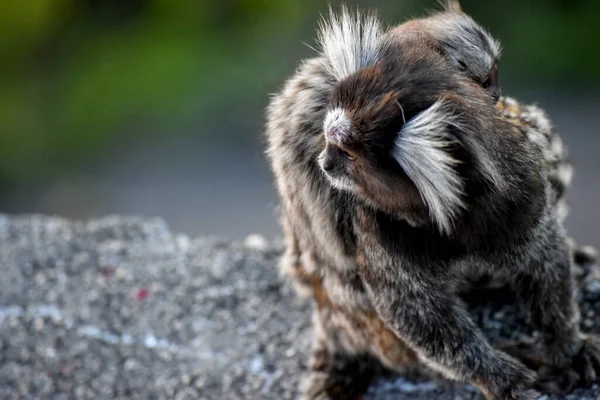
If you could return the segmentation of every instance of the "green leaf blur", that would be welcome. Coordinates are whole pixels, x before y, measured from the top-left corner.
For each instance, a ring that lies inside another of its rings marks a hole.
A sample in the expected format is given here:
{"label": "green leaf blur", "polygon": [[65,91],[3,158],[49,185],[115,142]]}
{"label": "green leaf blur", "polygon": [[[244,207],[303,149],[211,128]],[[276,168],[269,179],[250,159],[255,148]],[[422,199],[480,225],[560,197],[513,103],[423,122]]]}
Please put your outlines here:
{"label": "green leaf blur", "polygon": [[[301,58],[312,53],[308,45],[314,44],[314,30],[320,14],[327,11],[326,1],[270,0],[21,0],[0,2],[0,179],[7,182],[39,179],[66,168],[72,168],[120,145],[155,135],[164,135],[175,140],[178,135],[195,134],[214,141],[210,127],[225,121],[238,121],[258,136],[269,93],[275,91]],[[600,36],[600,2],[556,0],[542,2],[511,0],[496,2],[463,0],[463,8],[501,39],[505,49],[500,73],[507,89],[549,84],[590,89],[600,82],[600,54],[593,45]],[[387,23],[397,22],[435,7],[434,2],[411,0],[346,1],[364,8],[378,8]],[[241,134],[232,130],[231,137]]]}

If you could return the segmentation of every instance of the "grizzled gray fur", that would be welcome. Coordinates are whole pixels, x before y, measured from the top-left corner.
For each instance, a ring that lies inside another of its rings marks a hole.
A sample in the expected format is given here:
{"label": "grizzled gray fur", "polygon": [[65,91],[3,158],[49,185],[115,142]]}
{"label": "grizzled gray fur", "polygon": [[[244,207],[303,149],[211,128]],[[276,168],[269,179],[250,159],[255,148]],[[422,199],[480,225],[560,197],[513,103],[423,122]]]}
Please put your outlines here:
{"label": "grizzled gray fur", "polygon": [[[579,315],[574,299],[571,249],[562,223],[566,215],[565,193],[572,173],[561,141],[543,112],[535,106],[523,107],[510,98],[501,98],[496,74],[500,45],[452,1],[441,11],[423,19],[411,20],[385,32],[374,15],[351,14],[346,10],[324,22],[320,30],[321,53],[304,62],[269,106],[267,127],[268,152],[281,201],[282,223],[288,246],[281,268],[293,277],[300,291],[313,297],[315,334],[309,372],[303,388],[304,399],[347,399],[362,395],[380,366],[403,372],[419,369],[475,385],[489,399],[535,399],[539,391],[562,391],[593,382],[600,371],[600,339],[579,331]],[[508,352],[492,347],[470,318],[456,292],[474,282],[489,279],[509,282],[530,313],[532,326],[539,329],[543,354],[507,347]]]}

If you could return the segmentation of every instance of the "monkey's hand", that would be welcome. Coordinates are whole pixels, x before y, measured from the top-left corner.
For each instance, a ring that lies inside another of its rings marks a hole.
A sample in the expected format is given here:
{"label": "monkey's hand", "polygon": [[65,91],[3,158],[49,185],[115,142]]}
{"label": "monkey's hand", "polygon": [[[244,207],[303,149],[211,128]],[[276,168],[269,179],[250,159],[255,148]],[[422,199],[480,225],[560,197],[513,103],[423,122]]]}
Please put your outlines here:
{"label": "monkey's hand", "polygon": [[568,366],[557,367],[552,359],[548,357],[537,343],[531,340],[501,343],[497,347],[519,360],[539,374],[535,385],[540,391],[551,394],[558,394],[571,391],[580,384],[589,385],[596,381],[600,372],[600,335],[585,335],[582,339],[582,344],[580,350],[571,360]]}
{"label": "monkey's hand", "polygon": [[596,335],[583,335],[583,344],[581,349],[577,356],[573,360],[574,367],[576,371],[582,378],[585,383],[590,384],[596,381],[600,374],[600,336]]}

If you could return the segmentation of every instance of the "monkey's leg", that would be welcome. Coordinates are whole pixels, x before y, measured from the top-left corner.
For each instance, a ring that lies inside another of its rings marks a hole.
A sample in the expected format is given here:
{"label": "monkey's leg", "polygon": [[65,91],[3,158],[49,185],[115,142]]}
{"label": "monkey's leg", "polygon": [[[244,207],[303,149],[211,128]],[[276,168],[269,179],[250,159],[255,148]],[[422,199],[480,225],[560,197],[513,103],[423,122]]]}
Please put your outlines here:
{"label": "monkey's leg", "polygon": [[[450,379],[470,382],[481,389],[489,400],[499,400],[534,399],[540,394],[530,389],[535,379],[535,374],[518,361],[491,346],[480,330],[473,322],[465,309],[460,306],[456,298],[446,290],[443,277],[424,276],[424,272],[420,269],[414,274],[408,274],[408,268],[398,264],[378,266],[376,270],[362,268],[370,297],[380,316],[396,334],[409,344],[429,367],[440,372]],[[366,265],[378,265],[367,258]]]}
{"label": "monkey's leg", "polygon": [[358,347],[354,353],[347,347],[353,345],[351,337],[352,333],[348,331],[337,323],[347,317],[342,315],[333,315],[337,312],[333,308],[325,309],[320,303],[313,316],[315,332],[313,348],[309,364],[309,370],[302,384],[302,400],[326,400],[330,399],[341,400],[360,399],[367,390],[372,379],[379,370],[379,364]]}
{"label": "monkey's leg", "polygon": [[531,321],[541,332],[546,354],[552,368],[545,371],[539,382],[540,388],[547,392],[570,391],[577,384],[594,382],[600,374],[600,339],[596,336],[584,335],[579,330],[579,313],[575,298],[575,287],[572,272],[569,248],[565,239],[558,232],[551,235],[542,252],[530,263],[515,273],[515,286],[526,307],[530,313]]}
{"label": "monkey's leg", "polygon": [[[333,399],[338,400],[357,399],[365,393],[374,374],[375,363],[364,355],[351,354],[339,343],[349,334],[333,322],[335,310],[322,284],[322,279],[316,271],[315,261],[311,256],[311,251],[302,251],[298,242],[297,237],[287,219],[284,215],[281,220],[286,241],[286,250],[280,261],[280,267],[281,271],[291,277],[297,291],[303,295],[312,296],[315,302],[315,309],[313,313],[313,326],[315,331],[308,372],[303,380],[301,388],[302,400],[320,400]],[[345,320],[343,316],[336,321]]]}

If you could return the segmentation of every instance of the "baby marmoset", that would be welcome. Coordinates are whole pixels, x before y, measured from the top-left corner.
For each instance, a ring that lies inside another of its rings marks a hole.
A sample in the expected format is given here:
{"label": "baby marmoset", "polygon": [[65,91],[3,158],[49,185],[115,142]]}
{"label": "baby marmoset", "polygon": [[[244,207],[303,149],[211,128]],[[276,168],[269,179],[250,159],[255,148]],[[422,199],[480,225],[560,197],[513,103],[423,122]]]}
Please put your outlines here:
{"label": "baby marmoset", "polygon": [[374,16],[352,15],[346,11],[324,23],[320,30],[321,54],[304,62],[269,106],[267,127],[268,151],[282,205],[282,222],[288,246],[281,265],[315,301],[315,335],[310,374],[304,389],[305,398],[349,398],[365,391],[377,360],[392,369],[402,370],[418,361],[449,378],[473,383],[490,399],[533,399],[535,374],[516,359],[491,346],[460,304],[455,290],[466,278],[481,274],[508,277],[530,313],[532,322],[540,330],[553,371],[563,388],[594,380],[600,369],[600,340],[579,332],[569,248],[562,223],[564,191],[570,178],[569,166],[546,117],[535,107],[520,109],[515,101],[499,98],[497,75],[498,43],[452,2],[442,12],[383,31]]}

